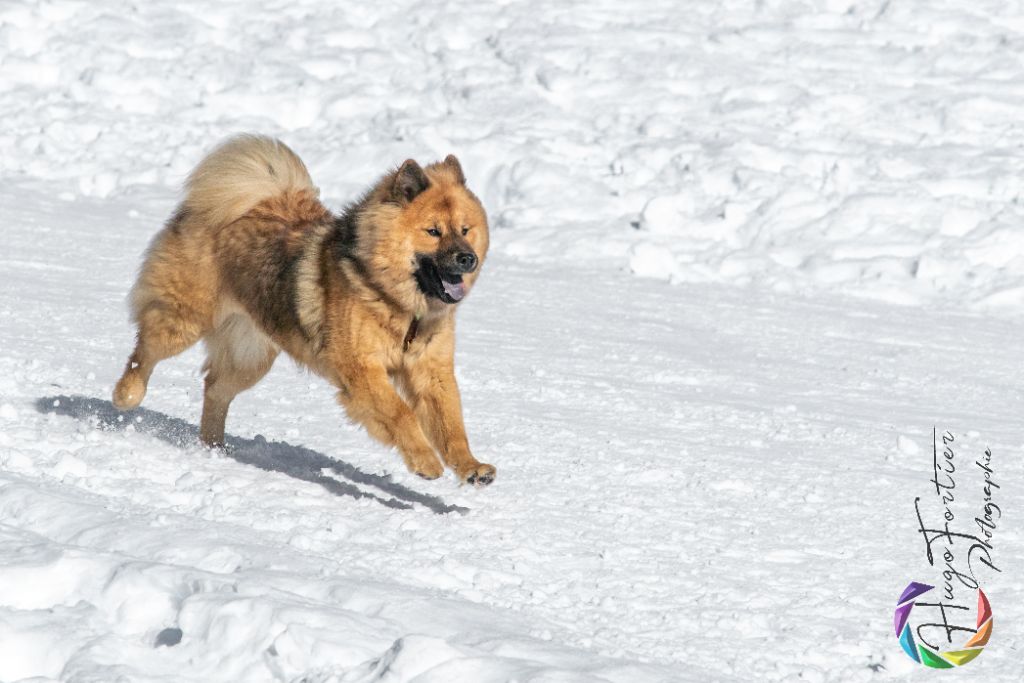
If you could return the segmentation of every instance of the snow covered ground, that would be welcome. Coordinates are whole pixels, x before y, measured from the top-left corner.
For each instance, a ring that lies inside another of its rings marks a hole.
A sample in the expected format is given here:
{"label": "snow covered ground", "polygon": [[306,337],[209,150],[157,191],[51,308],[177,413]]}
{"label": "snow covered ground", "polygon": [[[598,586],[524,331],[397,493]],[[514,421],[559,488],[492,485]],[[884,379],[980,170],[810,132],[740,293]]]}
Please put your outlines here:
{"label": "snow covered ground", "polygon": [[[26,0],[0,3],[0,577],[0,681],[450,681],[925,680],[892,637],[892,602],[922,562],[912,497],[926,493],[933,424],[995,452],[1007,516],[996,537],[1002,575],[986,588],[998,622],[991,646],[957,675],[964,680],[1019,681],[1024,675],[1024,546],[1015,518],[1022,507],[1024,238],[1019,192],[1023,155],[1024,7],[1007,2],[606,2],[566,3],[88,2]],[[306,159],[329,204],[339,206],[391,163],[457,153],[493,217],[493,256],[460,317],[458,362],[467,422],[477,455],[499,467],[497,482],[485,491],[420,480],[343,418],[327,385],[282,361],[262,384],[236,401],[228,425],[235,449],[215,456],[194,444],[201,392],[198,349],[159,366],[142,411],[123,419],[107,401],[132,340],[123,302],[143,248],[172,208],[182,175],[222,136],[241,129],[280,135]]]}

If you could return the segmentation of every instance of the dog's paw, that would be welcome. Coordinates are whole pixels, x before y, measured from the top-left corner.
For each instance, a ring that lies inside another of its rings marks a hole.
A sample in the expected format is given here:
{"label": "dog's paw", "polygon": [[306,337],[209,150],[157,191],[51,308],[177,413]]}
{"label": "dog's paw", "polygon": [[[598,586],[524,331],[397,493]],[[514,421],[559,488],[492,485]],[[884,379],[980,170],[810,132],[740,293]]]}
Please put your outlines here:
{"label": "dog's paw", "polygon": [[496,474],[496,470],[494,466],[487,464],[478,464],[461,473],[461,477],[464,482],[479,488],[487,486],[494,481]]}
{"label": "dog's paw", "polygon": [[412,460],[409,464],[410,471],[425,479],[432,480],[439,478],[444,473],[444,467],[435,455],[431,454],[430,456],[426,456]]}
{"label": "dog's paw", "polygon": [[142,379],[137,372],[129,371],[119,380],[113,392],[112,401],[115,406],[120,410],[130,410],[139,406],[146,394],[146,386]]}

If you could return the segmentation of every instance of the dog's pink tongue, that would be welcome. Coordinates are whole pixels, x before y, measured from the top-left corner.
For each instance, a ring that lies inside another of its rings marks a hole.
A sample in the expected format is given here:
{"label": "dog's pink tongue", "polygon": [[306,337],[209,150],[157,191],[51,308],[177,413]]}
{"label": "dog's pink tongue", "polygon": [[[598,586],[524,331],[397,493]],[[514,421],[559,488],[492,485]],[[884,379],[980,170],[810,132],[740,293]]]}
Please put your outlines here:
{"label": "dog's pink tongue", "polygon": [[443,287],[447,295],[455,301],[460,301],[465,295],[466,291],[464,282],[455,283],[451,283],[442,280]]}

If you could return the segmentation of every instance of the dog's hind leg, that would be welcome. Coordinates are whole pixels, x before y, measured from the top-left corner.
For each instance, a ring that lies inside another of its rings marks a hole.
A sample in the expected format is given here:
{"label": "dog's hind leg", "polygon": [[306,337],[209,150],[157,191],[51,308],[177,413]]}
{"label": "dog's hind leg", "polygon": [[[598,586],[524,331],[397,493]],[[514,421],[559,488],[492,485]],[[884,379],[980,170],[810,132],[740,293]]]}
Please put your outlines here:
{"label": "dog's hind leg", "polygon": [[156,364],[165,359],[183,352],[197,342],[207,327],[204,314],[190,306],[156,300],[145,305],[137,314],[138,330],[136,346],[127,363],[124,371],[113,392],[113,403],[118,409],[127,410],[137,407],[144,398],[150,377]]}
{"label": "dog's hind leg", "polygon": [[200,429],[200,439],[209,446],[223,445],[226,418],[230,404],[237,395],[258,383],[270,370],[279,352],[279,348],[244,315],[236,314],[230,316],[205,338],[208,355],[204,368],[206,372],[204,398]]}
{"label": "dog's hind leg", "polygon": [[213,308],[217,289],[207,249],[198,247],[187,239],[182,227],[186,215],[179,210],[151,244],[131,296],[132,317],[138,329],[136,346],[113,393],[113,403],[120,410],[136,408],[145,396],[149,380],[154,368],[160,361],[183,352],[197,342],[213,326]]}

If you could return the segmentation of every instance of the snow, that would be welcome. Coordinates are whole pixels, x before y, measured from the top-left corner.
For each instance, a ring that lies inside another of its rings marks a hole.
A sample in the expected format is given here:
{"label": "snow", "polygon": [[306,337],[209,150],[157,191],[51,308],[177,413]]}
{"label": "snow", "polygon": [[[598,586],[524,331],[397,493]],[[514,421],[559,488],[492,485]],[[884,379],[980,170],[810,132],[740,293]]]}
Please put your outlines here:
{"label": "snow", "polygon": [[305,0],[269,3],[254,12],[247,3],[178,2],[172,5],[56,0],[6,4],[0,11],[0,81],[4,177],[45,178],[84,196],[104,197],[151,185],[175,186],[205,148],[231,131],[258,130],[281,135],[301,151],[329,195],[345,199],[367,183],[366,169],[454,151],[462,155],[498,225],[512,228],[503,236],[505,252],[552,263],[564,254],[669,281],[752,284],[782,292],[836,291],[906,304],[957,303],[1013,315],[1023,298],[1024,239],[1019,230],[1020,114],[1020,17],[1003,2],[799,2],[647,3],[628,13],[613,3],[540,8],[522,3],[364,6]]}
{"label": "snow", "polygon": [[[891,637],[891,603],[921,561],[912,503],[927,482],[932,424],[996,452],[1007,518],[997,535],[1000,581],[986,588],[1001,623],[989,649],[958,675],[1018,682],[1024,590],[1013,570],[1024,558],[1014,513],[1021,505],[1021,338],[1024,285],[1019,107],[1024,23],[1010,2],[749,2],[535,3],[120,2],[32,0],[0,4],[0,219],[0,680],[379,681],[392,682],[774,680],[868,681],[893,676],[924,680]],[[340,207],[388,165],[456,153],[493,219],[493,251],[478,287],[460,308],[458,366],[468,429],[477,455],[498,467],[497,483],[485,490],[420,480],[344,418],[325,383],[283,362],[231,408],[229,454],[212,454],[194,443],[202,389],[198,349],[159,366],[142,410],[118,415],[107,399],[132,343],[124,300],[147,241],[171,210],[183,175],[222,136],[241,129],[279,135],[304,156],[329,205]]]}

